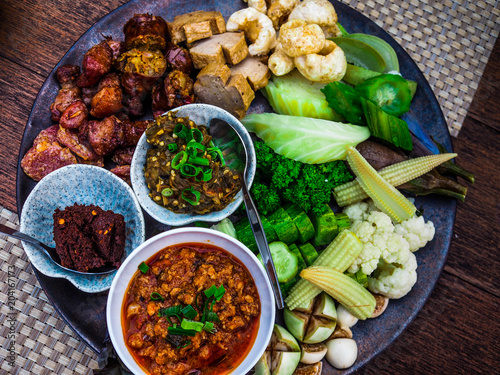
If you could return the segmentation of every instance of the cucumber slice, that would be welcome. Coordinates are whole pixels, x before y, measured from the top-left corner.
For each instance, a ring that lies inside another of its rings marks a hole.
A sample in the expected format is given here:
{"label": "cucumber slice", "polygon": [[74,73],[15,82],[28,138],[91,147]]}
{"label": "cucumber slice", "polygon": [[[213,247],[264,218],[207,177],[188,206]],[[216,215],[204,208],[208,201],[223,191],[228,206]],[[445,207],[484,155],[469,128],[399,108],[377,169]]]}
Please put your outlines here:
{"label": "cucumber slice", "polygon": [[382,39],[376,36],[362,33],[349,34],[348,38],[353,38],[366,43],[376,49],[378,53],[382,56],[386,64],[386,69],[385,67],[384,73],[395,71],[399,72],[399,64],[397,55],[392,46],[388,43]]}
{"label": "cucumber slice", "polygon": [[314,227],[311,221],[305,212],[298,205],[294,204],[289,204],[285,206],[285,210],[288,214],[296,226],[299,232],[299,236],[298,240],[302,243],[307,241],[314,236]]}
{"label": "cucumber slice", "polygon": [[[280,283],[286,283],[293,279],[297,275],[298,271],[298,260],[297,256],[290,251],[288,247],[284,242],[276,241],[269,244],[269,247],[276,271],[277,276]],[[257,258],[263,263],[262,256],[258,254]]]}
{"label": "cucumber slice", "polygon": [[297,246],[298,245],[292,244],[291,244],[288,246],[290,251],[297,256],[298,260],[298,273],[300,273],[300,271],[308,266],[308,265],[303,257],[301,252]]}
{"label": "cucumber slice", "polygon": [[290,217],[284,209],[281,207],[270,215],[269,214],[268,219],[275,231],[279,240],[287,244],[290,244],[298,240],[299,236],[299,232],[296,226]]}
{"label": "cucumber slice", "polygon": [[305,261],[308,266],[311,266],[313,263],[317,258],[319,254],[318,253],[312,244],[308,242],[298,245],[299,250],[301,253]]}
{"label": "cucumber slice", "polygon": [[308,215],[312,222],[315,229],[315,235],[311,242],[314,247],[317,247],[327,245],[337,236],[338,232],[338,227],[336,222],[335,215],[331,208],[327,204],[326,207],[325,212],[320,215],[315,214],[312,212],[308,214]]}
{"label": "cucumber slice", "polygon": [[[254,235],[247,217],[244,217],[234,224],[235,230],[236,231],[238,240],[247,246],[253,253],[258,253],[258,249],[255,240]],[[278,240],[276,233],[273,228],[271,223],[269,221],[265,216],[260,216],[261,220],[266,237],[268,243]]]}

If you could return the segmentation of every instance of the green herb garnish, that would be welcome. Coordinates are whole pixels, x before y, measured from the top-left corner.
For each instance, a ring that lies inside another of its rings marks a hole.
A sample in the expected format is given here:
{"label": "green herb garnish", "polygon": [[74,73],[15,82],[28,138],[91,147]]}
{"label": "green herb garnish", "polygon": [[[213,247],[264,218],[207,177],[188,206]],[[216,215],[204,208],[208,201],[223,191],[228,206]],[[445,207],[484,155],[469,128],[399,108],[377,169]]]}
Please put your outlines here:
{"label": "green herb garnish", "polygon": [[151,293],[150,299],[154,301],[159,301],[163,302],[164,301],[164,297],[159,294],[158,292],[155,292]]}
{"label": "green herb garnish", "polygon": [[146,274],[149,269],[149,267],[145,262],[141,262],[138,267],[138,268],[142,273]]}

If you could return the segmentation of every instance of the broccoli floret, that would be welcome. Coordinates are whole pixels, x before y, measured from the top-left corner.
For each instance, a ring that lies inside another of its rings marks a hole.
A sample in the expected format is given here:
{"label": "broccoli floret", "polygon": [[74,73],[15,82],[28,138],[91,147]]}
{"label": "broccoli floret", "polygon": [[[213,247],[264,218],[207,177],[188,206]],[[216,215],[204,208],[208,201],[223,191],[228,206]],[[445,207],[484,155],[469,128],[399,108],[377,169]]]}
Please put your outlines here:
{"label": "broccoli floret", "polygon": [[[263,210],[270,213],[279,207],[281,202],[276,203],[278,198],[295,203],[307,212],[311,210],[320,215],[325,209],[324,203],[328,203],[331,199],[331,190],[338,185],[350,181],[352,177],[344,161],[335,161],[322,164],[305,164],[287,158],[276,153],[262,141],[256,141],[255,146],[257,161],[259,181],[264,180],[268,183],[254,192],[252,187],[252,193],[262,214],[266,214]],[[262,203],[258,202],[262,199]]]}
{"label": "broccoli floret", "polygon": [[281,205],[281,200],[277,191],[274,189],[260,182],[254,182],[251,188],[251,193],[258,210],[262,215],[266,215],[273,212],[278,209]]}

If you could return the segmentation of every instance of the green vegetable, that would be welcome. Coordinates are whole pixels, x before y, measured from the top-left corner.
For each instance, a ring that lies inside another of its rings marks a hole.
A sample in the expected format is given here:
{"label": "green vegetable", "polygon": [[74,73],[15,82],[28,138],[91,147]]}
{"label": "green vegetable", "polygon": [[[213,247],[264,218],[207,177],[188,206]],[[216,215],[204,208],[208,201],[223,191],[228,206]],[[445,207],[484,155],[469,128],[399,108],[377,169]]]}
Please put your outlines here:
{"label": "green vegetable", "polygon": [[298,240],[302,243],[306,242],[314,236],[314,227],[312,223],[306,213],[297,204],[290,203],[285,206],[285,210],[296,226],[298,231]]}
{"label": "green vegetable", "polygon": [[186,319],[183,319],[181,323],[181,328],[185,329],[186,330],[193,330],[197,332],[201,332],[203,329],[204,324],[200,322],[190,320]]}
{"label": "green vegetable", "polygon": [[157,292],[153,292],[152,294],[151,292],[150,299],[154,301],[159,301],[163,302],[164,301],[164,297],[160,294]]}
{"label": "green vegetable", "polygon": [[382,56],[384,61],[386,65],[384,72],[395,71],[399,72],[399,64],[397,55],[395,51],[390,44],[385,41],[377,36],[361,33],[352,33],[348,37],[364,42],[372,47]]}
{"label": "green vegetable", "polygon": [[145,262],[141,262],[138,267],[138,268],[142,273],[146,274],[149,269],[149,267]]}
{"label": "green vegetable", "polygon": [[181,196],[184,200],[192,205],[198,205],[201,195],[201,193],[196,190],[192,187],[183,190]]}
{"label": "green vegetable", "polygon": [[324,204],[324,208],[322,214],[317,214],[313,212],[308,214],[313,224],[315,231],[314,237],[311,241],[313,245],[317,247],[327,245],[337,236],[338,232],[338,227],[336,222],[335,215],[331,208],[326,204]]}
{"label": "green vegetable", "polygon": [[188,305],[182,309],[181,312],[187,319],[195,319],[193,318],[197,316],[197,311],[190,305]]}
{"label": "green vegetable", "polygon": [[398,75],[390,74],[383,74],[376,77],[368,79],[356,86],[355,91],[362,95],[364,98],[373,102],[379,106],[383,110],[387,113],[398,117],[409,111],[412,97],[408,83],[405,79]]}
{"label": "green vegetable", "polygon": [[328,103],[334,110],[340,114],[349,122],[356,125],[366,125],[366,119],[362,107],[359,93],[353,88],[341,82],[332,82],[328,84],[321,90],[324,94]]}
{"label": "green vegetable", "polygon": [[192,337],[196,336],[197,331],[189,329],[190,330],[185,329],[181,327],[177,327],[169,326],[167,329],[169,334],[179,335],[183,335]]}
{"label": "green vegetable", "polygon": [[326,292],[344,306],[350,312],[359,319],[364,320],[370,317],[373,313],[376,303],[374,296],[356,281],[333,268],[321,266],[314,266],[303,270],[300,275],[302,277]]}
{"label": "green vegetable", "polygon": [[271,113],[249,114],[241,120],[245,127],[250,131],[255,133],[269,146],[277,153],[291,159],[310,164],[324,163],[329,161],[338,160],[345,158],[345,148],[349,145],[354,146],[370,137],[370,131],[365,127],[339,123],[325,120],[281,115]]}
{"label": "green vegetable", "polygon": [[[379,170],[378,173],[393,186],[397,187],[420,176],[425,174],[444,162],[457,156],[457,154],[449,153],[451,154],[442,154],[430,155],[406,160],[402,162],[390,165]],[[352,181],[334,188],[333,193],[338,205],[342,207],[362,200],[369,197],[362,188],[357,180]]]}
{"label": "green vegetable", "polygon": [[231,220],[227,218],[224,218],[223,220],[216,224],[210,228],[226,234],[234,238],[237,238],[237,235],[236,230]]}
{"label": "green vegetable", "polygon": [[298,272],[307,267],[307,264],[304,259],[297,245],[293,244],[288,245],[289,250],[298,257]]}
{"label": "green vegetable", "polygon": [[[298,271],[298,260],[297,256],[290,251],[288,247],[284,242],[276,241],[269,244],[269,247],[273,261],[276,271],[277,276],[280,283],[285,283],[293,279],[297,275]],[[263,263],[262,258],[259,253],[258,258]]]}
{"label": "green vegetable", "polygon": [[263,215],[273,212],[281,206],[281,200],[277,190],[259,181],[254,181],[251,188],[251,194],[259,212]]}
{"label": "green vegetable", "polygon": [[[287,158],[276,153],[264,142],[256,141],[254,145],[257,161],[257,170],[256,179],[261,179],[254,182],[251,192],[259,209],[269,203],[277,203],[277,196],[280,200],[280,204],[275,204],[267,210],[258,211],[266,215],[278,209],[282,203],[289,202],[294,203],[306,212],[312,211],[319,214],[325,211],[324,204],[330,201],[332,188],[351,180],[352,176],[343,161],[336,161],[320,164],[304,164]],[[268,195],[256,194],[253,187],[265,183]],[[268,238],[268,243],[273,241]]]}
{"label": "green vegetable", "polygon": [[[253,253],[258,253],[258,249],[256,244],[254,235],[249,222],[248,217],[245,216],[234,224],[237,235],[238,240],[245,244]],[[269,220],[265,216],[261,216],[261,220],[266,237],[268,243],[278,240],[278,237]]]}
{"label": "green vegetable", "polygon": [[285,243],[291,243],[297,241],[299,237],[299,232],[296,226],[290,217],[282,207],[279,208],[267,217],[270,222],[277,235],[279,240]]}
{"label": "green vegetable", "polygon": [[[363,82],[368,79],[381,75],[382,73],[356,66],[352,64],[347,64],[346,72],[342,80],[350,85],[355,86]],[[410,90],[412,98],[415,94],[417,88],[417,84],[415,81],[407,80]]]}
{"label": "green vegetable", "polygon": [[385,112],[372,102],[362,98],[362,102],[363,110],[367,119],[368,127],[373,136],[384,141],[388,142],[393,145],[404,149],[410,151],[413,149],[413,145],[410,132],[407,123],[403,120],[389,114]]}
{"label": "green vegetable", "polygon": [[351,168],[356,175],[361,186],[379,209],[388,215],[393,222],[400,223],[412,217],[415,213],[416,207],[395,188],[382,177],[377,172],[362,156],[354,147],[349,147],[347,159]]}
{"label": "green vegetable", "polygon": [[274,75],[271,80],[261,91],[269,102],[274,111],[279,114],[295,116],[316,118],[335,121],[341,121],[342,117],[330,108],[323,95],[320,90],[325,85],[310,81],[296,70],[294,70],[288,74],[280,77]]}
{"label": "green vegetable", "polygon": [[337,25],[342,34],[342,36],[348,36],[349,34],[343,26],[338,22],[337,21]]}
{"label": "green vegetable", "polygon": [[312,265],[314,262],[318,257],[318,253],[315,248],[311,243],[307,242],[305,243],[297,245],[299,249],[308,266]]}
{"label": "green vegetable", "polygon": [[[354,233],[348,230],[343,230],[322,252],[312,265],[317,266],[326,266],[334,268],[340,272],[344,272],[354,262],[361,252],[363,248],[362,243]],[[319,288],[305,280],[301,279],[292,289],[285,301],[291,311],[306,301],[310,301],[322,291]]]}
{"label": "green vegetable", "polygon": [[383,55],[375,48],[363,41],[346,36],[338,37],[327,38],[337,44],[344,52],[347,62],[361,67],[382,73],[386,70],[386,63]]}

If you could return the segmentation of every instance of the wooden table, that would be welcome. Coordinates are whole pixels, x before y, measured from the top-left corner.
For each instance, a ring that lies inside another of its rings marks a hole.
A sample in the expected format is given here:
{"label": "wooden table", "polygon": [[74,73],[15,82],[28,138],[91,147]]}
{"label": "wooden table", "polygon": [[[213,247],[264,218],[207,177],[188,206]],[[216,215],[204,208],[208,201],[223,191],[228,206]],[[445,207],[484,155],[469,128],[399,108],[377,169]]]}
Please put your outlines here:
{"label": "wooden table", "polygon": [[[500,365],[500,292],[497,286],[500,279],[500,258],[499,254],[500,230],[500,136],[500,43],[497,42],[459,136],[453,139],[454,150],[459,154],[458,163],[475,173],[477,183],[471,187],[465,203],[458,204],[453,240],[443,274],[429,300],[414,322],[391,346],[359,372],[369,374],[440,373],[461,373],[465,374],[497,372]],[[105,2],[86,2],[70,0],[61,0],[56,2],[47,1],[27,2],[6,1],[0,5],[0,130],[0,204],[11,211],[16,212],[15,186],[18,152],[27,119],[38,91],[53,67],[71,46],[93,23],[127,0],[109,0]]]}

